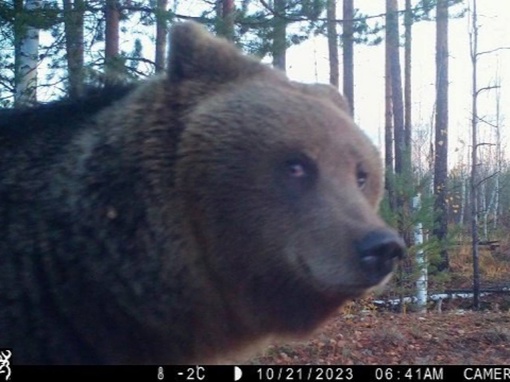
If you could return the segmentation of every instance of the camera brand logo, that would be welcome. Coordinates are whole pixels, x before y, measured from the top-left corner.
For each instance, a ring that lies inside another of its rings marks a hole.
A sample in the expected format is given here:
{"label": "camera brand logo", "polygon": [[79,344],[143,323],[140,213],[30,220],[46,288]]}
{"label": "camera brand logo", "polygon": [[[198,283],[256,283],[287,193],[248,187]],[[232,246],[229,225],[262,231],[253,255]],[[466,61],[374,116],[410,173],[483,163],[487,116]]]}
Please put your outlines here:
{"label": "camera brand logo", "polygon": [[3,375],[4,381],[9,381],[11,377],[10,359],[12,355],[12,351],[9,349],[0,349],[0,379],[1,379]]}

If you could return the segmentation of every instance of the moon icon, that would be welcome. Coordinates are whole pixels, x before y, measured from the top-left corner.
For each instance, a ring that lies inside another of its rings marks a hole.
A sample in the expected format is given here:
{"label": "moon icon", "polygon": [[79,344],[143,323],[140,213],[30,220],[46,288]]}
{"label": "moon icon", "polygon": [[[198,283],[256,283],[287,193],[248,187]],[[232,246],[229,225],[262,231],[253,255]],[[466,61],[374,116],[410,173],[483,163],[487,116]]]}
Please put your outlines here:
{"label": "moon icon", "polygon": [[241,378],[243,373],[242,372],[241,368],[237,366],[234,366],[234,381],[239,381]]}

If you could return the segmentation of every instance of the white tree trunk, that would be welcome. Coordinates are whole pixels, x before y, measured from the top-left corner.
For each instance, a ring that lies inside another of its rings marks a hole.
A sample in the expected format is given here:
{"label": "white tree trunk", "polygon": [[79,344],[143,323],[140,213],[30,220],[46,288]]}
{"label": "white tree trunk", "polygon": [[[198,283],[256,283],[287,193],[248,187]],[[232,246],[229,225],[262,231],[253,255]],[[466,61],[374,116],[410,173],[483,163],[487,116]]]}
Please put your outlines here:
{"label": "white tree trunk", "polygon": [[[16,106],[27,105],[34,104],[37,100],[36,92],[37,88],[37,74],[39,39],[39,29],[33,27],[25,23],[22,28],[22,35],[20,38],[20,44],[18,60],[19,60],[15,93],[15,102]],[[42,0],[26,0],[24,8],[28,13],[41,7]]]}
{"label": "white tree trunk", "polygon": [[488,239],[488,216],[490,207],[487,202],[488,193],[487,188],[488,190],[487,183],[485,182],[483,183],[482,183],[480,187],[481,205],[481,211],[483,211],[483,240],[487,241]]}
{"label": "white tree trunk", "polygon": [[493,228],[496,229],[497,228],[498,218],[500,211],[500,177],[502,169],[502,164],[503,160],[501,144],[501,133],[500,129],[501,119],[501,111],[500,106],[501,96],[500,83],[499,72],[497,81],[498,85],[496,89],[496,122],[495,126],[496,140],[496,165],[495,188],[494,213]]}
{"label": "white tree trunk", "polygon": [[[420,312],[426,312],[427,308],[428,282],[428,272],[426,256],[422,249],[419,249],[416,254],[416,259],[419,275],[417,282],[416,280],[417,294],[416,292],[417,305]],[[414,233],[414,239],[415,245],[419,246],[423,244],[424,235],[423,234],[423,227],[421,221],[415,224]],[[421,208],[421,194],[419,194],[413,198],[413,208],[415,211]]]}
{"label": "white tree trunk", "polygon": [[460,209],[460,213],[459,224],[464,227],[465,217],[465,209],[467,198],[467,186],[468,178],[466,174],[465,175],[463,170],[461,176],[461,194]]}

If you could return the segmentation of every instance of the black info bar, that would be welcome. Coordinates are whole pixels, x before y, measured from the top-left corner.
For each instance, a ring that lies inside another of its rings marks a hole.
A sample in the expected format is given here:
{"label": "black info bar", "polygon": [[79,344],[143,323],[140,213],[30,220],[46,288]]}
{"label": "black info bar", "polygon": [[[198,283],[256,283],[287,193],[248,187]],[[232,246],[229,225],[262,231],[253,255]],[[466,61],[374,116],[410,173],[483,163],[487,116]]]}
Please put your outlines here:
{"label": "black info bar", "polygon": [[253,382],[292,381],[352,381],[356,382],[399,381],[405,382],[422,381],[449,381],[453,382],[468,381],[510,381],[510,365],[506,366],[482,365],[475,366],[445,365],[423,366],[405,365],[394,366],[390,365],[380,366],[342,366],[338,365],[322,366],[305,365],[283,366],[248,365],[212,366],[199,365],[189,366],[37,366],[20,366],[11,364],[8,371],[4,364],[0,371],[0,382],[6,378],[10,381],[68,381],[72,380],[107,381],[183,381]]}

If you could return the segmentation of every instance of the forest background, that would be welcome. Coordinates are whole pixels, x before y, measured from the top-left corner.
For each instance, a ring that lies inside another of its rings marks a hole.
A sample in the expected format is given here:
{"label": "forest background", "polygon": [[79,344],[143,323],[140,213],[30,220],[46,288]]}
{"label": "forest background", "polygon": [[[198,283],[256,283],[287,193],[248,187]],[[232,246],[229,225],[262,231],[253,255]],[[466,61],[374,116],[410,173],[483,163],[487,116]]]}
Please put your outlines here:
{"label": "forest background", "polygon": [[167,30],[175,22],[191,20],[204,24],[212,32],[232,41],[248,54],[258,56],[266,63],[286,72],[291,79],[307,82],[330,82],[349,99],[354,119],[382,151],[386,169],[386,192],[382,210],[384,217],[399,230],[407,242],[409,254],[401,264],[392,285],[383,295],[362,304],[360,309],[416,310],[422,313],[462,297],[465,302],[452,304],[475,310],[510,310],[510,156],[509,152],[510,134],[505,113],[510,107],[510,65],[510,27],[506,17],[510,12],[510,2],[498,0],[184,0],[61,0],[0,0],[0,108],[19,108],[64,97],[80,98],[88,87],[133,82],[164,71],[168,49]]}

